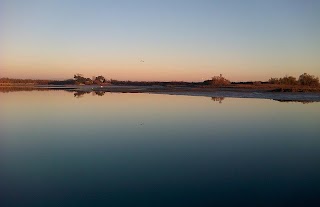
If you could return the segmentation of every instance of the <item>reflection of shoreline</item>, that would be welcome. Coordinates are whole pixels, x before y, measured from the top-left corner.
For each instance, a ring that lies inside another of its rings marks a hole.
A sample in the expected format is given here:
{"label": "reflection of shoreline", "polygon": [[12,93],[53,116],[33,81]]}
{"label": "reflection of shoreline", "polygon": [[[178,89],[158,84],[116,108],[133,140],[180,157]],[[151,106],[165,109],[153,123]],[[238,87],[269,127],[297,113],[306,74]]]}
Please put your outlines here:
{"label": "reflection of shoreline", "polygon": [[18,92],[23,91],[52,91],[56,90],[69,91],[74,91],[77,89],[74,87],[60,87],[48,86],[50,87],[44,86],[39,87],[31,86],[0,86],[0,93]]}
{"label": "reflection of shoreline", "polygon": [[221,102],[226,98],[224,97],[211,97],[211,100],[215,102],[219,102],[219,104],[223,103]]}
{"label": "reflection of shoreline", "polygon": [[13,92],[28,91],[46,91],[51,90],[46,88],[41,88],[27,87],[25,86],[21,87],[12,86],[8,87],[0,87],[0,92],[5,93]]}
{"label": "reflection of shoreline", "polygon": [[305,104],[314,103],[317,101],[311,101],[297,100],[279,100],[273,99],[276,101],[286,103],[300,103]]}

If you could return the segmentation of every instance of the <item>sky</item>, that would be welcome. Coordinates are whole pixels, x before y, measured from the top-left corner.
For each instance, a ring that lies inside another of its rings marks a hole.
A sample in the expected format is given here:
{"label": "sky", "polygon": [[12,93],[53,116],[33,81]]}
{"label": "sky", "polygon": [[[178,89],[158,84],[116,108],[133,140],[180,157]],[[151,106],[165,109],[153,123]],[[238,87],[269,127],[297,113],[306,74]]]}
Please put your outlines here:
{"label": "sky", "polygon": [[89,77],[100,75],[117,80],[200,81],[222,74],[232,81],[267,80],[271,77],[290,75],[297,77],[304,72],[320,76],[320,1],[315,0],[204,0],[67,0],[0,0],[0,77],[47,79],[71,79],[76,72]]}

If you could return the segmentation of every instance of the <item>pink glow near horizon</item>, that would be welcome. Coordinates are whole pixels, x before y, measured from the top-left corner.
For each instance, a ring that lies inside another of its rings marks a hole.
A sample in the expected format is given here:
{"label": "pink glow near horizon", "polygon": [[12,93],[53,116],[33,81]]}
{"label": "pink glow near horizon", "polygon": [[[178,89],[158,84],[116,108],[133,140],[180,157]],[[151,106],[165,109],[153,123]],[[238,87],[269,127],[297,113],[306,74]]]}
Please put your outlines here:
{"label": "pink glow near horizon", "polygon": [[[194,81],[194,82],[206,80],[216,75],[221,74],[232,81],[265,81],[272,77],[281,77],[286,75],[290,75],[297,77],[303,73],[309,71],[304,71],[284,72],[280,70],[277,71],[273,70],[262,72],[246,71],[248,72],[244,73],[245,70],[235,70],[231,68],[216,69],[216,68],[209,69],[203,68],[205,69],[184,70],[183,68],[175,67],[179,69],[172,68],[150,67],[150,69],[146,66],[140,68],[138,67],[132,67],[122,68],[114,66],[115,69],[99,69],[104,67],[93,68],[85,67],[78,69],[69,69],[62,67],[56,69],[52,67],[46,70],[42,68],[34,67],[17,67],[17,69],[12,69],[9,67],[4,68],[2,65],[0,75],[2,77],[28,79],[50,79],[61,80],[73,78],[73,75],[79,73],[87,77],[102,75],[109,79],[140,81]],[[315,74],[311,72],[309,73],[318,76],[319,76],[319,72]]]}

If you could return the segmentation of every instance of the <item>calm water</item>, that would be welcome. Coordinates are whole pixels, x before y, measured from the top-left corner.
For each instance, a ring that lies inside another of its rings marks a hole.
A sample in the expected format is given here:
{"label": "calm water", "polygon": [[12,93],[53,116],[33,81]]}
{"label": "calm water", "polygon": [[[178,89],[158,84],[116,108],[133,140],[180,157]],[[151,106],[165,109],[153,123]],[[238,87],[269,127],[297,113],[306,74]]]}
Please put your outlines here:
{"label": "calm water", "polygon": [[270,100],[195,97],[145,94],[106,94],[102,96],[87,94],[77,98],[70,92],[60,91],[24,92],[0,93],[0,206],[177,206],[316,206],[320,204],[320,103],[282,103]]}

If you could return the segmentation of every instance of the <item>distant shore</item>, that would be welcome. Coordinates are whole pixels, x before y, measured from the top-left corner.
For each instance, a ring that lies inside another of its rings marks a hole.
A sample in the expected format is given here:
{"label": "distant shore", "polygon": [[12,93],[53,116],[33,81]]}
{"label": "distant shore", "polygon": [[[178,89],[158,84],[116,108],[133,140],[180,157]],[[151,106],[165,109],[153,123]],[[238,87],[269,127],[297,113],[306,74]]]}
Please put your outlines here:
{"label": "distant shore", "polygon": [[[217,97],[244,98],[269,99],[281,101],[307,101],[320,102],[320,92],[292,92],[290,89],[289,92],[278,90],[275,88],[261,88],[239,87],[226,87],[208,88],[186,87],[178,87],[144,86],[107,86],[101,87],[91,88],[91,91],[101,92],[124,93],[147,93],[158,94],[179,95],[194,96]],[[79,88],[78,91],[85,91],[89,88],[83,89]]]}
{"label": "distant shore", "polygon": [[127,86],[109,85],[105,86],[93,85],[84,86],[74,85],[67,85],[63,86],[53,85],[13,85],[9,86],[0,86],[0,92],[24,91],[41,90],[65,90],[73,92],[84,93],[96,92],[101,94],[110,92],[113,93],[148,93],[157,94],[180,95],[193,96],[216,97],[245,98],[269,99],[281,101],[320,102],[320,90],[312,88],[294,88],[290,87],[266,86],[253,86],[241,85],[225,87],[198,87],[176,86]]}

